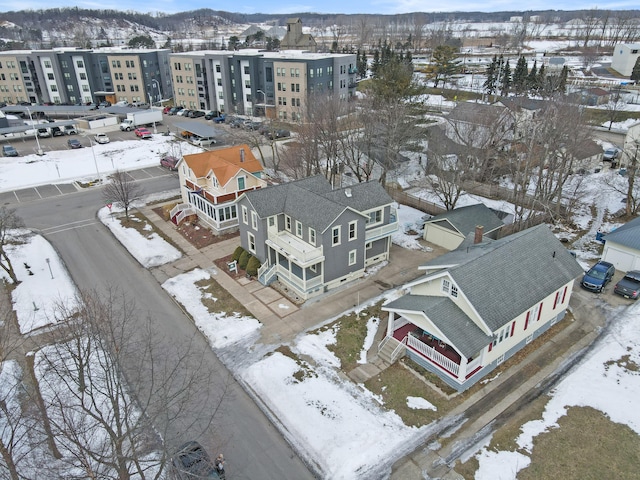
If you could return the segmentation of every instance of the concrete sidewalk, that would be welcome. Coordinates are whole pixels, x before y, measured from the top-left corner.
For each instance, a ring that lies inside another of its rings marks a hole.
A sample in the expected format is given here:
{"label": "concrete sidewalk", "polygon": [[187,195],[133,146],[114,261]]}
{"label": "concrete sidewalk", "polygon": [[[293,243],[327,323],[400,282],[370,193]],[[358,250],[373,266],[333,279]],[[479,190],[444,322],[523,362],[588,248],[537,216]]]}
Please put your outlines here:
{"label": "concrete sidewalk", "polygon": [[409,250],[393,245],[391,249],[391,262],[372,275],[358,280],[346,287],[333,290],[306,302],[302,306],[297,305],[275,289],[261,284],[256,280],[250,280],[244,277],[234,278],[214,265],[214,261],[232,254],[236,247],[241,244],[238,236],[198,250],[178,232],[177,228],[172,222],[164,220],[150,207],[142,207],[141,212],[185,253],[182,259],[150,270],[159,283],[196,268],[207,269],[215,268],[217,272],[215,279],[262,323],[261,336],[261,344],[278,344],[292,342],[298,334],[361,304],[365,304],[393,287],[399,287],[421,275],[417,267],[428,260],[444,253],[439,250],[428,252]]}

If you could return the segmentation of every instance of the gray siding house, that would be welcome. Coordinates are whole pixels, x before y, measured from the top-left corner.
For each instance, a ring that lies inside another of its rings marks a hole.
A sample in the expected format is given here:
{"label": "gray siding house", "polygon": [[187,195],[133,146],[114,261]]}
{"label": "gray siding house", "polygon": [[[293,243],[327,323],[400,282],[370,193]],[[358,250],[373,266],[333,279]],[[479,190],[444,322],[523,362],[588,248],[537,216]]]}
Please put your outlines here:
{"label": "gray siding house", "polygon": [[300,180],[243,194],[239,201],[241,242],[243,247],[259,259],[262,265],[258,273],[258,280],[265,285],[278,280],[302,298],[307,299],[363,276],[366,267],[387,260],[389,256],[392,234],[397,231],[398,221],[392,199],[378,182],[367,182],[335,190],[323,176],[319,175]]}

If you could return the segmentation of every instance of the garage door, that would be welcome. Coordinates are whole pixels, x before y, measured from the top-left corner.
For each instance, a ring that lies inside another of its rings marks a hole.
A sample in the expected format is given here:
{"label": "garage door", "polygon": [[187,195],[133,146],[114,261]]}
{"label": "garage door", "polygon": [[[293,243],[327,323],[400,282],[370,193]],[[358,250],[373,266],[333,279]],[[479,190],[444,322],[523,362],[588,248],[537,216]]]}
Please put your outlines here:
{"label": "garage door", "polygon": [[615,248],[608,247],[604,253],[602,260],[612,263],[616,269],[626,272],[633,269],[634,261],[635,257],[631,253],[619,250]]}

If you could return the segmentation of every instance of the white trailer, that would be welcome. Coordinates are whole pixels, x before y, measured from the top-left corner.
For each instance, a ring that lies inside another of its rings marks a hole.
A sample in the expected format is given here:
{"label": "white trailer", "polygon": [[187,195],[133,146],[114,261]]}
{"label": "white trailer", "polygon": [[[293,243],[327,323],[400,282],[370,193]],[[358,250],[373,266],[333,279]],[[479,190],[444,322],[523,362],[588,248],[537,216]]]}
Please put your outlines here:
{"label": "white trailer", "polygon": [[119,127],[121,131],[130,131],[140,126],[149,126],[155,124],[161,123],[163,118],[162,111],[160,110],[150,109],[143,111],[139,111],[128,113],[126,119],[122,121]]}

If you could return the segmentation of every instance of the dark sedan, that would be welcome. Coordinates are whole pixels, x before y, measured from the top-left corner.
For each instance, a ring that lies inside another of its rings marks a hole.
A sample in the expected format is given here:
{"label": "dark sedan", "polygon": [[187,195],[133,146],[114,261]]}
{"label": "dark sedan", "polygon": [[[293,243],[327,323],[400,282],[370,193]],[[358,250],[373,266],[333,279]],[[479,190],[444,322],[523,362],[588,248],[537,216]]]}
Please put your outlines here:
{"label": "dark sedan", "polygon": [[83,146],[80,142],[80,141],[74,138],[72,138],[67,141],[67,146],[68,144],[69,148],[74,149],[82,148]]}
{"label": "dark sedan", "polygon": [[182,445],[172,460],[174,471],[174,476],[182,480],[201,479],[220,479],[216,469],[208,454],[198,442],[194,441],[190,441]]}
{"label": "dark sedan", "polygon": [[618,294],[627,298],[635,300],[637,299],[640,293],[640,271],[628,271],[625,275],[614,287],[614,293]]}

